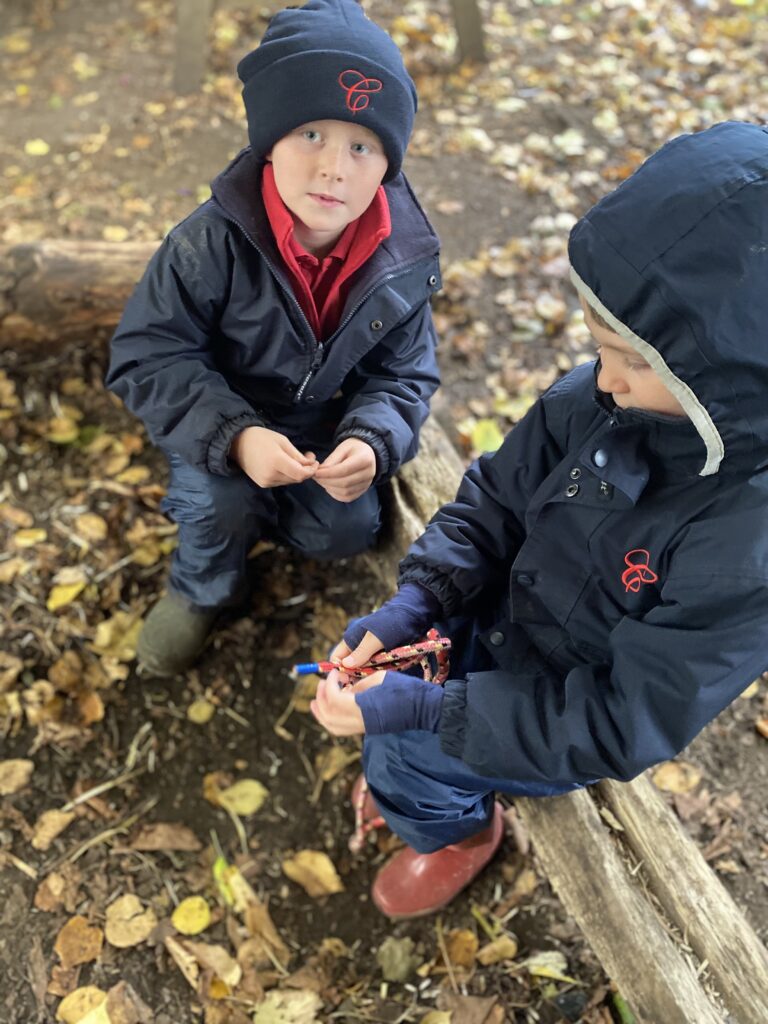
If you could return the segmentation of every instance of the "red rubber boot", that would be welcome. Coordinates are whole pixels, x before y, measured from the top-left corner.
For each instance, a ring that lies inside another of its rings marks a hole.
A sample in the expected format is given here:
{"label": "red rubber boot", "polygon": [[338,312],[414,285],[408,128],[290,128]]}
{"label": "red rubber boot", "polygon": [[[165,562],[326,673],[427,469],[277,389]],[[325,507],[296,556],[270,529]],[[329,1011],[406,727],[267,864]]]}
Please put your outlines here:
{"label": "red rubber boot", "polygon": [[445,847],[431,854],[420,854],[408,847],[396,853],[378,873],[372,888],[373,902],[380,911],[392,919],[406,919],[427,915],[443,908],[480,873],[492,858],[502,841],[504,832],[504,821],[501,805],[496,802],[491,824],[483,831],[459,843]]}

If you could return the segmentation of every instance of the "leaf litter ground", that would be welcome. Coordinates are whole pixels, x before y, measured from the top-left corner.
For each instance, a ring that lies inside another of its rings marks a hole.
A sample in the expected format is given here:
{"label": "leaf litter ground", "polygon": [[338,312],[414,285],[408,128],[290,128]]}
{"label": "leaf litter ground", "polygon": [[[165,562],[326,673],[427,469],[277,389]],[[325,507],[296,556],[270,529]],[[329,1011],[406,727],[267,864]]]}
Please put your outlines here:
{"label": "leaf litter ground", "polygon": [[[0,386],[2,589],[0,815],[1,1024],[43,1020],[155,1020],[158,1024],[253,1019],[249,1006],[264,998],[256,1020],[361,1020],[490,1021],[579,1020],[609,1024],[613,999],[592,955],[553,899],[513,818],[502,856],[440,920],[388,925],[366,900],[370,881],[392,842],[382,834],[360,859],[348,854],[349,789],[357,771],[355,743],[331,744],[293,695],[286,668],[296,659],[322,656],[350,616],[373,605],[375,585],[342,565],[337,573],[266,546],[253,554],[255,597],[246,615],[223,622],[195,673],[171,683],[137,679],[131,657],[141,618],[159,593],[175,535],[158,511],[166,471],[140,430],[101,390],[104,344],[89,338],[60,353],[4,353]],[[434,410],[466,456],[493,446],[545,385],[592,353],[566,278],[565,239],[574,220],[667,137],[730,117],[760,119],[768,23],[759,3],[693,5],[528,3],[483,5],[491,63],[486,69],[454,68],[448,3],[368,4],[404,47],[422,102],[407,169],[443,240],[444,290],[435,308],[445,384]],[[170,89],[174,4],[137,1],[39,0],[32,5],[10,2],[0,46],[4,56],[1,233],[6,245],[50,237],[155,240],[208,194],[207,183],[245,138],[233,63],[260,35],[271,9],[221,5],[213,17],[208,77],[200,94],[179,98]],[[768,923],[766,786],[768,769],[766,686],[759,682],[656,780],[758,931]],[[345,891],[318,897],[307,893],[338,885]]]}

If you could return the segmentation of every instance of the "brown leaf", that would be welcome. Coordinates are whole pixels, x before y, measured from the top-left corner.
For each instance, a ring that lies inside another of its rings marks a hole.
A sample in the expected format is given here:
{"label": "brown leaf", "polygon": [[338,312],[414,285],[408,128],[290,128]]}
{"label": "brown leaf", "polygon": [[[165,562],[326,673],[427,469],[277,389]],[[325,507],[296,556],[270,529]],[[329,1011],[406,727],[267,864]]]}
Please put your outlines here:
{"label": "brown leaf", "polygon": [[445,936],[445,945],[449,960],[453,965],[469,968],[473,966],[479,947],[479,940],[473,931],[466,929],[454,929]]}
{"label": "brown leaf", "polygon": [[59,932],[54,945],[54,950],[60,958],[63,967],[67,969],[73,966],[95,960],[99,957],[103,944],[103,932],[99,927],[90,925],[85,917],[77,914],[67,922]]}
{"label": "brown leaf", "polygon": [[302,886],[311,897],[315,898],[344,891],[344,887],[331,860],[323,851],[303,850],[298,852],[295,856],[284,861],[282,865],[283,871],[289,878]]}
{"label": "brown leaf", "polygon": [[202,849],[202,844],[192,830],[185,825],[178,823],[163,823],[162,822],[142,825],[133,840],[129,844],[130,848],[139,851],[179,851],[192,852]]}
{"label": "brown leaf", "polygon": [[47,989],[48,993],[56,996],[65,997],[77,988],[81,969],[80,965],[65,968],[63,965],[54,965],[51,970],[51,975]]}
{"label": "brown leaf", "polygon": [[51,667],[48,672],[48,678],[57,690],[70,693],[80,686],[83,676],[83,662],[76,651],[70,650],[64,652]]}
{"label": "brown leaf", "polygon": [[55,912],[64,909],[69,913],[73,913],[80,900],[79,884],[81,877],[80,870],[73,864],[64,864],[60,870],[50,873],[39,885],[34,898],[34,904],[37,909],[48,912]]}
{"label": "brown leaf", "polygon": [[108,991],[106,1006],[107,1013],[110,1024],[152,1024],[154,1017],[152,1010],[143,1002],[135,991],[128,983],[121,981]]}

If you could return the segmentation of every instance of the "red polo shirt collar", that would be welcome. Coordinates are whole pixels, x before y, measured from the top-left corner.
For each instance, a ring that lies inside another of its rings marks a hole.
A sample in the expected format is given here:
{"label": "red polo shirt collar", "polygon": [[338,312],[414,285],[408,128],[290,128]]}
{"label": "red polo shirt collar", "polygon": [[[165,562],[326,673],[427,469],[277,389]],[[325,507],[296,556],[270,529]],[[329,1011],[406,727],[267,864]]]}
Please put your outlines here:
{"label": "red polo shirt collar", "polygon": [[338,327],[349,288],[350,278],[369,258],[391,231],[391,223],[388,203],[383,186],[379,187],[370,205],[359,218],[347,225],[333,249],[325,258],[319,259],[305,250],[295,238],[293,216],[281,199],[275,183],[272,165],[268,163],[264,168],[262,179],[262,194],[269,223],[295,295],[316,337],[321,341],[330,337]]}

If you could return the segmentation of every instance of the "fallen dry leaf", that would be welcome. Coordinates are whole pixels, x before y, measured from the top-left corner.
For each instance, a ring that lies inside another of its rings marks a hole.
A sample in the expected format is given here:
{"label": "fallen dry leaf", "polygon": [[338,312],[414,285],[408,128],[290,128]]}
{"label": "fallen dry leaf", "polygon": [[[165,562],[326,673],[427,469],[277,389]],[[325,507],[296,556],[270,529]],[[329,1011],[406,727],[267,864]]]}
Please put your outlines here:
{"label": "fallen dry leaf", "polygon": [[175,908],[171,917],[171,922],[176,930],[182,934],[188,936],[197,935],[206,929],[211,923],[211,913],[209,905],[202,896],[193,896],[185,899]]}
{"label": "fallen dry leaf", "polygon": [[108,993],[94,986],[84,986],[73,991],[63,999],[56,1011],[56,1019],[68,1024],[79,1024],[86,1015],[106,1002]]}
{"label": "fallen dry leaf", "polygon": [[689,792],[697,786],[701,780],[701,772],[694,766],[684,761],[668,761],[663,763],[652,772],[652,780],[657,787],[665,792],[680,793]]}
{"label": "fallen dry leaf", "polygon": [[318,1021],[317,1014],[322,1006],[322,1001],[317,993],[307,990],[277,991],[270,992],[256,1009],[253,1019],[253,1024],[314,1024]]}
{"label": "fallen dry leaf", "polygon": [[260,782],[254,779],[242,779],[218,793],[218,801],[221,806],[240,816],[247,816],[259,810],[269,795],[267,788]]}
{"label": "fallen dry leaf", "polygon": [[202,844],[192,830],[185,825],[178,823],[160,823],[144,824],[130,843],[130,848],[139,851],[184,851],[193,852],[202,849]]}
{"label": "fallen dry leaf", "polygon": [[486,966],[512,959],[517,955],[518,949],[518,945],[514,938],[505,934],[487,944],[479,950],[476,957],[479,963]]}
{"label": "fallen dry leaf", "polygon": [[445,937],[445,947],[450,961],[453,965],[469,968],[473,966],[479,947],[479,942],[475,933],[468,929],[452,929]]}
{"label": "fallen dry leaf", "polygon": [[52,809],[42,813],[34,827],[34,832],[31,842],[32,847],[40,851],[47,851],[55,838],[66,829],[76,816],[75,812],[67,812],[56,809]]}
{"label": "fallen dry leaf", "polygon": [[62,966],[65,969],[97,959],[101,952],[104,937],[101,929],[97,926],[90,925],[85,917],[78,914],[69,920],[58,933],[54,946],[54,950],[60,958]]}
{"label": "fallen dry leaf", "polygon": [[11,759],[0,762],[0,796],[12,795],[22,789],[28,784],[35,766],[33,761],[26,759]]}
{"label": "fallen dry leaf", "polygon": [[105,933],[108,943],[119,948],[129,948],[145,941],[157,925],[157,917],[151,908],[145,909],[137,896],[133,894],[124,894],[107,907],[106,916]]}
{"label": "fallen dry leaf", "polygon": [[282,867],[285,874],[292,880],[301,885],[310,896],[314,898],[344,891],[344,887],[331,860],[325,852],[309,850],[298,851],[295,856],[284,861]]}

